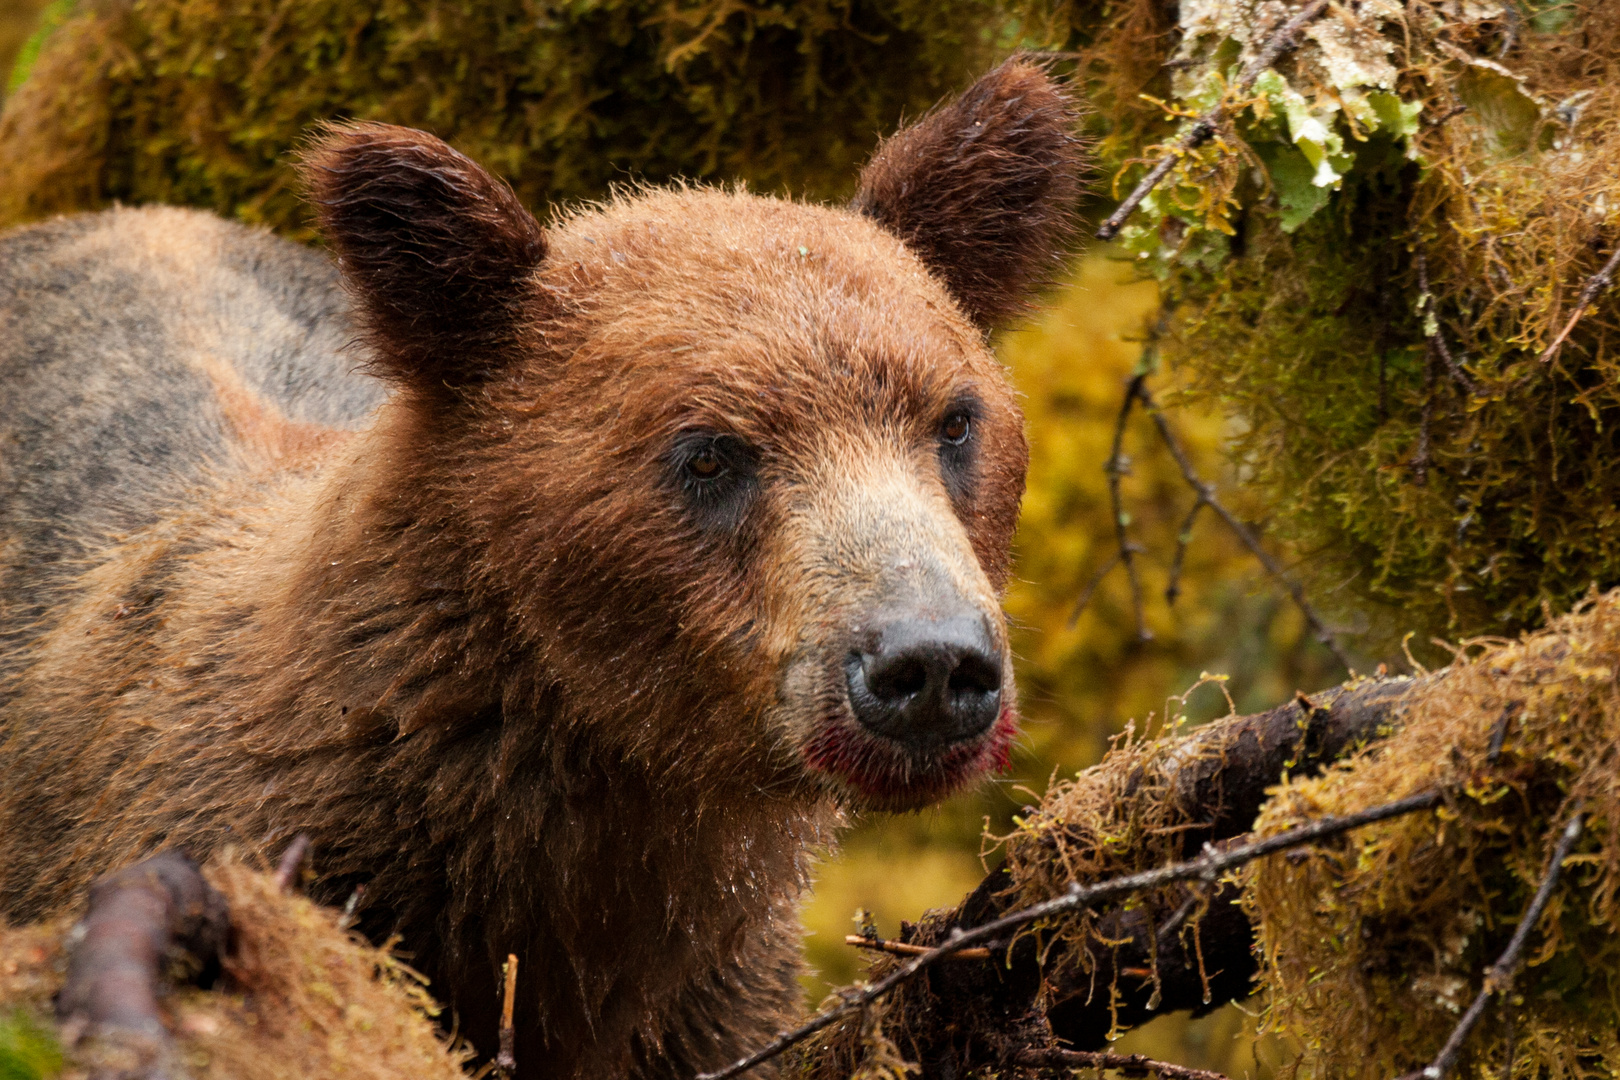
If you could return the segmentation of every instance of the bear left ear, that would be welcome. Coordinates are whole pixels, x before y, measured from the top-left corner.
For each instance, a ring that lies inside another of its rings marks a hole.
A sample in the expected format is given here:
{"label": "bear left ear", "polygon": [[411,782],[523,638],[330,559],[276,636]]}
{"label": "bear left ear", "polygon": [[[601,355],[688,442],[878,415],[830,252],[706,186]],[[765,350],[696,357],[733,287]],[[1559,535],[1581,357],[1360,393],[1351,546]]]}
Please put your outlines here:
{"label": "bear left ear", "polygon": [[852,206],[901,238],[945,283],[970,317],[987,329],[1023,311],[1032,292],[1056,273],[1065,244],[1070,240],[1085,160],[1077,129],[1080,112],[1077,102],[1037,63],[1014,57],[986,75],[955,100],[941,106],[883,142],[865,168]]}
{"label": "bear left ear", "polygon": [[376,365],[380,376],[435,394],[480,381],[503,364],[523,334],[534,295],[533,275],[548,253],[544,231],[507,185],[437,138],[418,130],[379,123],[348,123],[327,126],[303,157],[302,170],[324,237],[338,256],[343,274],[359,300],[361,321],[376,349]]}

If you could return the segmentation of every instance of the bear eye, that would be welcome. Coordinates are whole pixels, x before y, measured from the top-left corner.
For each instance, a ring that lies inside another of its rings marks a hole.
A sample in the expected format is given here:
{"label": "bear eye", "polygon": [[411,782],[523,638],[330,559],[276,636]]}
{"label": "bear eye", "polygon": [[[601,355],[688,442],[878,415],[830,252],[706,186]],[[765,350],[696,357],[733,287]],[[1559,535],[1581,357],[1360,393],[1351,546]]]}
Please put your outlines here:
{"label": "bear eye", "polygon": [[971,433],[971,416],[965,411],[956,411],[947,416],[941,426],[941,438],[947,443],[954,446],[959,446],[965,443]]}
{"label": "bear eye", "polygon": [[697,451],[686,463],[686,469],[689,474],[700,480],[711,480],[719,476],[724,470],[724,465],[714,447],[712,444]]}
{"label": "bear eye", "polygon": [[691,519],[704,528],[725,532],[737,528],[742,522],[758,491],[759,458],[753,448],[735,436],[710,430],[695,429],[679,433],[671,447],[667,474],[673,481]]}

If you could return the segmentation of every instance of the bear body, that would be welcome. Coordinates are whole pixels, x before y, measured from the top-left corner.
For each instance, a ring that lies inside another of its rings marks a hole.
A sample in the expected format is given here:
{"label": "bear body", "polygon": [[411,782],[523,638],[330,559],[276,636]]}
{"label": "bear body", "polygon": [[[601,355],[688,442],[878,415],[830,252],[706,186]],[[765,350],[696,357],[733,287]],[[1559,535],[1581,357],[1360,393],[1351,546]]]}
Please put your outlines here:
{"label": "bear body", "polygon": [[1076,190],[1072,103],[1035,66],[1013,62],[884,145],[851,208],[818,207],[699,187],[629,192],[540,227],[500,183],[429,135],[375,124],[331,129],[305,164],[324,234],[338,261],[192,211],[129,208],[29,227],[0,238],[0,821],[0,915],[23,921],[61,910],[99,873],[172,844],[200,856],[231,845],[271,854],[301,831],[314,839],[317,899],[355,905],[368,936],[399,939],[480,1052],[494,1050],[501,960],[520,956],[518,1058],[529,1076],[683,1076],[733,1060],[790,1023],[798,1008],[798,905],[812,859],[849,809],[922,806],[1005,764],[1016,715],[999,600],[1026,462],[1020,416],[984,336],[1052,266]]}

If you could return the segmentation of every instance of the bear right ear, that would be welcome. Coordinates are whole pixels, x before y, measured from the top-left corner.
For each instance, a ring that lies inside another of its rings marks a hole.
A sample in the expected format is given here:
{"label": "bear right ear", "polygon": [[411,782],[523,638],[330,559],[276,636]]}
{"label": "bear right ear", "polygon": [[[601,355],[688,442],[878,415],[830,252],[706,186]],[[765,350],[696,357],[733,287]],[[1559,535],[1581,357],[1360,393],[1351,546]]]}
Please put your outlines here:
{"label": "bear right ear", "polygon": [[526,311],[534,296],[533,275],[548,254],[545,232],[506,185],[436,137],[416,130],[376,122],[328,125],[303,156],[302,169],[323,237],[337,254],[344,277],[358,296],[362,325],[376,350],[378,375],[434,394],[477,382],[499,368],[510,357],[527,324]]}
{"label": "bear right ear", "polygon": [[970,317],[987,329],[1023,311],[1031,293],[1056,273],[1065,246],[1071,237],[1085,159],[1077,133],[1079,106],[1039,64],[1015,57],[984,76],[956,100],[942,105],[882,143],[864,170],[852,206],[902,239],[940,277]]}

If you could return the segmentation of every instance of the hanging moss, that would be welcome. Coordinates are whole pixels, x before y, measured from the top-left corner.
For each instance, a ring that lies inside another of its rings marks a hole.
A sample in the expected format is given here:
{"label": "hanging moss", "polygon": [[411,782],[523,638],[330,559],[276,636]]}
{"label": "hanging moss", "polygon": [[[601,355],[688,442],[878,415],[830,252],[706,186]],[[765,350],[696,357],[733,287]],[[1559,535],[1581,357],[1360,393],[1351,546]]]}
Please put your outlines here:
{"label": "hanging moss", "polygon": [[1117,4],[1086,61],[1108,121],[1118,189],[1125,192],[1194,117],[1221,103],[1226,113],[1213,140],[1183,157],[1126,228],[1125,240],[1179,303],[1174,354],[1189,384],[1182,402],[1219,403],[1240,422],[1235,448],[1258,514],[1305,559],[1326,602],[1384,613],[1375,630],[1449,634],[1502,633],[1538,623],[1544,604],[1565,608],[1591,587],[1620,584],[1619,368],[1614,357],[1617,305],[1609,294],[1578,320],[1549,363],[1539,359],[1572,318],[1576,296],[1620,240],[1620,9],[1598,1],[1334,6],[1305,32],[1300,49],[1241,92],[1236,79],[1287,13],[1274,5],[1186,0],[1172,33],[1142,34],[1140,27],[1166,16],[1153,0]]}
{"label": "hanging moss", "polygon": [[1018,19],[998,0],[779,0],[747,5],[725,0],[388,0],[360,5],[349,0],[81,0],[79,13],[52,34],[0,118],[0,225],[119,201],[188,204],[304,236],[307,226],[289,160],[312,123],[341,116],[381,120],[429,129],[505,176],[529,205],[600,195],[614,182],[682,176],[743,178],[760,187],[834,194],[844,190],[878,135],[965,82],[1018,39]]}

